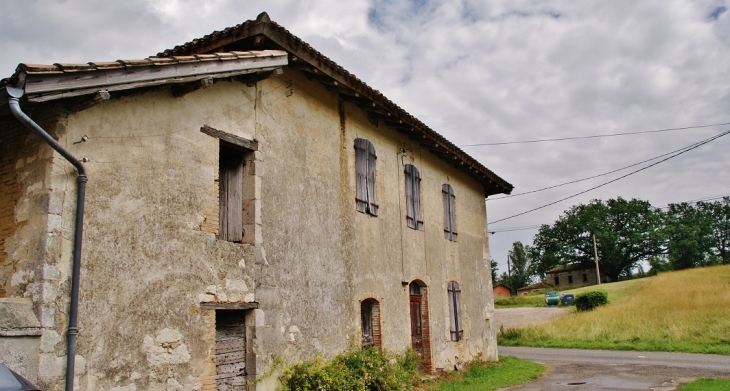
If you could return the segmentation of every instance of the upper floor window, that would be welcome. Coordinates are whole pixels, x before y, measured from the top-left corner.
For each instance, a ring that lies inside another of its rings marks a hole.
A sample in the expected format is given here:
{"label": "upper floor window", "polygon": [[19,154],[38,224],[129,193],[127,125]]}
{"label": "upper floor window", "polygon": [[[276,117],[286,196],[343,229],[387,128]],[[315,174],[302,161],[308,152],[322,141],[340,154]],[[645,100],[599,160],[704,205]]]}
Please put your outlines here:
{"label": "upper floor window", "polygon": [[219,161],[219,239],[234,242],[240,242],[243,238],[243,173],[244,163],[243,154],[240,150],[221,142],[220,146]]}
{"label": "upper floor window", "polygon": [[444,237],[452,241],[456,241],[457,236],[455,220],[455,197],[453,189],[449,184],[443,184],[442,188],[444,211]]}
{"label": "upper floor window", "polygon": [[376,197],[375,176],[375,170],[376,154],[374,146],[368,140],[357,138],[355,142],[356,178],[356,207],[359,212],[366,213],[374,216],[378,216],[378,206]]}
{"label": "upper floor window", "polygon": [[407,223],[408,227],[419,230],[423,229],[423,221],[421,213],[420,196],[420,186],[421,178],[419,172],[415,166],[408,164],[405,167],[406,196],[407,214]]}
{"label": "upper floor window", "polygon": [[450,317],[450,333],[452,341],[458,341],[464,338],[460,316],[460,291],[458,282],[453,281],[448,281],[448,297]]}

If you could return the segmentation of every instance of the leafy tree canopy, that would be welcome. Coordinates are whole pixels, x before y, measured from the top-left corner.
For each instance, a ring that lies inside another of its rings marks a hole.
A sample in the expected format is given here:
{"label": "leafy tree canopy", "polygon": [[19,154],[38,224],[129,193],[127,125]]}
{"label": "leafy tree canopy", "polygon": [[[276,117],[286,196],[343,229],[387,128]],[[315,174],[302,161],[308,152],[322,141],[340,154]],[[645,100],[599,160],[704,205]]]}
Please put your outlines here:
{"label": "leafy tree canopy", "polygon": [[593,264],[594,257],[593,235],[595,235],[601,274],[615,281],[620,277],[629,276],[632,270],[641,262],[664,252],[663,213],[646,201],[636,199],[626,200],[621,197],[605,201],[593,200],[587,204],[578,204],[567,210],[552,226],[543,225],[533,240],[534,247],[529,251],[533,262],[531,269],[534,273],[544,278],[546,271],[556,267],[568,264]]}
{"label": "leafy tree canopy", "polygon": [[510,264],[510,276],[506,285],[510,286],[513,294],[517,294],[517,289],[527,286],[531,283],[534,273],[531,266],[531,261],[528,255],[530,251],[530,246],[523,245],[519,240],[513,243],[512,249],[508,253],[508,257]]}

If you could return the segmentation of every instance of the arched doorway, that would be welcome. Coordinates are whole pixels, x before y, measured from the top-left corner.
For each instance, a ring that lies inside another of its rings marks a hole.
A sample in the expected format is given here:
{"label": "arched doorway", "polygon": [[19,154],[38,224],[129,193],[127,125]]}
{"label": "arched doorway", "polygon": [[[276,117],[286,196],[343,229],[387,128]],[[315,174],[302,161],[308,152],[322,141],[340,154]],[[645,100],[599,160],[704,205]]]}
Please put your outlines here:
{"label": "arched doorway", "polygon": [[409,285],[409,294],[411,329],[411,345],[413,350],[421,356],[425,371],[432,372],[433,368],[431,362],[431,353],[430,330],[428,304],[428,290],[425,284],[418,280],[414,280]]}

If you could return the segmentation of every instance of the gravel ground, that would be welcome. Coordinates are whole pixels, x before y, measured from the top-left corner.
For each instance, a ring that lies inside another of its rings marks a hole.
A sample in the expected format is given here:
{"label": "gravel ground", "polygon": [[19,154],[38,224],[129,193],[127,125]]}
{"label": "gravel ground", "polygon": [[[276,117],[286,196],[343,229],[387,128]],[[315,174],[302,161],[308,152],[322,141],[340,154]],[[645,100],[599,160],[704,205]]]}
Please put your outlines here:
{"label": "gravel ground", "polygon": [[500,355],[509,355],[542,363],[548,366],[548,371],[538,379],[522,385],[503,389],[514,391],[562,391],[623,390],[644,390],[667,391],[676,390],[679,386],[698,378],[730,377],[730,356],[674,353],[582,350],[576,349],[555,349],[516,347],[499,347]]}

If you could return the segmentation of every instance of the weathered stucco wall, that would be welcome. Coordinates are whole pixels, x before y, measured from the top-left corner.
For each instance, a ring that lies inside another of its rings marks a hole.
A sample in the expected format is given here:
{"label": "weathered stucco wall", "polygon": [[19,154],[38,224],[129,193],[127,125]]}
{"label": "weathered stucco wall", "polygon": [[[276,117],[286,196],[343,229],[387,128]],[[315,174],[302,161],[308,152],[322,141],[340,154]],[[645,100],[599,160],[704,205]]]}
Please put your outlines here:
{"label": "weathered stucco wall", "polygon": [[[492,315],[491,283],[485,232],[486,221],[483,188],[474,181],[384,125],[373,126],[357,106],[340,101],[322,85],[293,72],[261,83],[262,98],[257,118],[266,168],[262,200],[263,234],[267,263],[260,271],[257,292],[271,330],[264,340],[268,343],[276,340],[284,358],[312,358],[318,353],[330,356],[344,349],[360,347],[360,301],[374,297],[380,304],[383,344],[386,349],[402,350],[410,346],[410,320],[408,291],[401,281],[422,280],[429,289],[433,367],[447,369],[478,356],[496,359],[496,343],[492,326],[488,321]],[[355,177],[354,140],[360,137],[372,141],[377,153],[376,181],[379,210],[379,217],[358,213],[355,208]],[[406,227],[403,164],[414,164],[422,174],[422,205],[425,228],[420,232]],[[465,340],[451,343],[446,284],[451,280],[459,282],[462,290],[462,319],[465,329]],[[451,242],[444,238],[442,186],[449,182],[456,191],[458,242]],[[293,95],[279,94],[284,85],[293,88]],[[296,340],[295,346],[287,345],[287,338]]]}
{"label": "weathered stucco wall", "polygon": [[[28,130],[14,120],[0,125],[0,145],[2,149],[2,210],[2,245],[0,279],[4,297],[13,298],[32,298],[33,309],[40,322],[40,342],[34,358],[36,362],[25,367],[35,373],[23,373],[42,385],[51,383],[62,373],[63,357],[63,338],[65,323],[64,317],[68,310],[68,297],[70,261],[72,231],[64,221],[67,212],[64,208],[65,197],[69,187],[75,187],[73,177],[69,178],[70,169],[62,164],[55,164],[60,157]],[[54,137],[63,137],[66,127],[64,113],[48,108],[31,113],[33,118]]]}
{"label": "weathered stucco wall", "polygon": [[[111,100],[61,119],[56,132],[61,143],[75,156],[87,158],[88,181],[81,281],[81,299],[76,380],[81,390],[215,390],[216,304],[258,302],[259,309],[246,311],[247,367],[251,378],[269,371],[277,358],[292,362],[361,347],[360,302],[371,297],[379,302],[384,349],[400,351],[410,346],[409,295],[404,282],[420,280],[428,289],[432,367],[449,369],[475,357],[496,358],[496,343],[491,325],[492,303],[483,191],[479,184],[384,125],[373,126],[357,106],[340,101],[337,94],[287,68],[283,75],[250,85],[228,80],[175,99],[167,87]],[[44,272],[56,282],[46,285],[38,303],[52,302],[55,312],[38,316],[46,330],[42,338],[39,383],[45,390],[60,390],[63,378],[67,297],[75,191],[75,171],[55,154],[43,186],[52,206],[38,214],[58,221],[52,230],[47,223],[36,237],[58,232],[63,239],[42,257]],[[244,239],[241,244],[217,240],[219,140],[199,131],[205,125],[258,143],[259,151],[247,154],[244,185]],[[370,140],[377,150],[377,191],[380,210],[377,218],[355,211],[354,139],[360,137]],[[403,164],[414,164],[422,174],[421,190],[424,228],[420,232],[406,227]],[[464,340],[450,342],[447,281],[460,283]],[[448,182],[455,189],[458,242],[444,239],[441,185]],[[276,378],[272,375],[256,385],[261,390],[275,388]],[[17,222],[12,237],[20,237]]]}

